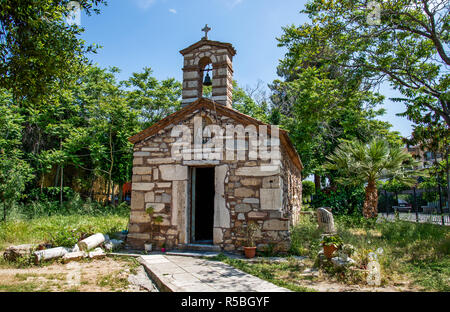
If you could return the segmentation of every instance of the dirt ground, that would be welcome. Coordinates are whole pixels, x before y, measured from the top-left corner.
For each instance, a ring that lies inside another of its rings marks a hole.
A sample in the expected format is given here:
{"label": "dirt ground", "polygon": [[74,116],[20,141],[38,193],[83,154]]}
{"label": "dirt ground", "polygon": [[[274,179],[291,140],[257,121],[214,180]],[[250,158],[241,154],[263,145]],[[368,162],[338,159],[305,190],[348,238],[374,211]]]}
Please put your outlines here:
{"label": "dirt ground", "polygon": [[148,291],[140,287],[129,282],[129,277],[137,274],[140,268],[136,260],[125,258],[107,258],[92,260],[85,260],[78,262],[73,262],[66,264],[58,263],[54,263],[43,266],[27,268],[20,268],[0,267],[0,291],[13,292],[27,291],[37,292],[42,291],[71,292],[131,292]]}
{"label": "dirt ground", "polygon": [[[107,257],[102,259],[86,260],[64,264],[56,262],[42,266],[35,266],[28,268],[14,268],[0,265],[0,292],[144,292],[157,290],[148,278],[145,272],[138,262],[132,258],[116,257]],[[416,287],[407,282],[400,282],[395,285],[389,285],[378,287],[374,287],[363,285],[349,285],[333,280],[313,269],[308,265],[308,269],[299,274],[280,274],[279,278],[289,280],[299,286],[303,286],[321,292],[401,292],[421,291]],[[142,284],[147,285],[142,288]]]}
{"label": "dirt ground", "polygon": [[366,284],[348,284],[337,280],[324,273],[319,273],[319,271],[310,267],[294,281],[297,285],[309,288],[321,292],[412,292],[423,291],[410,281],[402,280],[398,279],[395,283],[391,283],[386,285],[374,286],[370,286]]}
{"label": "dirt ground", "polygon": [[271,271],[274,275],[275,279],[287,282],[297,286],[309,288],[308,289],[320,292],[410,292],[425,291],[411,281],[403,279],[406,277],[395,276],[395,282],[391,281],[382,283],[380,286],[371,286],[365,283],[357,282],[347,283],[313,267],[314,262],[307,258],[303,259],[296,259],[292,265],[296,265],[298,269],[280,269],[275,266],[268,265],[265,269]]}
{"label": "dirt ground", "polygon": [[378,287],[374,286],[356,285],[349,285],[337,282],[331,281],[326,281],[322,280],[320,281],[316,280],[314,281],[302,280],[296,284],[313,289],[319,292],[413,292],[420,291],[418,288],[410,286],[408,283],[401,283],[397,286],[382,286]]}

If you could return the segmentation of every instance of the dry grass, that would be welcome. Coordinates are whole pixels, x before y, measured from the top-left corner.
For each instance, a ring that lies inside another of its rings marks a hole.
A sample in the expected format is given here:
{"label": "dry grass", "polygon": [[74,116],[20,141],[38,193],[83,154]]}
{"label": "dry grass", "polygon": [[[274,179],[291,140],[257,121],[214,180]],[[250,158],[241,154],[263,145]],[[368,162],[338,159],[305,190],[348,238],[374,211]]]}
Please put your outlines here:
{"label": "dry grass", "polygon": [[22,269],[12,267],[8,268],[4,266],[0,270],[0,291],[5,292],[69,292],[103,292],[132,291],[129,286],[128,277],[134,270],[138,264],[134,259],[118,258],[106,258],[95,260],[87,260],[65,264],[55,262],[41,267],[22,268]]}

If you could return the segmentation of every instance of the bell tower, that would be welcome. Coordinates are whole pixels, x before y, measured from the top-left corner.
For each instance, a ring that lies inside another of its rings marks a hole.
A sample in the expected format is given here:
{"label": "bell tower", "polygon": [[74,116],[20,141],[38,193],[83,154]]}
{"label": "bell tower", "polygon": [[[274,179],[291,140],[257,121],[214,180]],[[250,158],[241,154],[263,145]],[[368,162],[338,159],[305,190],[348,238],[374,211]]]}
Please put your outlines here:
{"label": "bell tower", "polygon": [[[211,79],[212,85],[212,100],[218,103],[231,108],[232,104],[233,80],[233,74],[232,61],[236,51],[230,43],[226,43],[208,40],[208,33],[211,29],[207,25],[201,30],[205,32],[205,36],[198,42],[180,51],[184,58],[183,78],[182,102],[181,106],[184,107],[195,101],[203,96],[204,76],[207,83],[207,75]],[[208,71],[209,66],[212,66],[212,70]]]}

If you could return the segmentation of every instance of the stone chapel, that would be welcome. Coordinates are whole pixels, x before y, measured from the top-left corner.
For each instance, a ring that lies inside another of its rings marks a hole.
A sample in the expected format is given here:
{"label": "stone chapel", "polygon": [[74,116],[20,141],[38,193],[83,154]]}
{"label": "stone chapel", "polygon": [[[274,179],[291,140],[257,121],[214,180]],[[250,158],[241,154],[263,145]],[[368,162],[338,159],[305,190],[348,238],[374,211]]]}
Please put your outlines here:
{"label": "stone chapel", "polygon": [[[280,252],[287,251],[290,246],[290,228],[297,223],[302,202],[301,161],[286,132],[276,127],[265,124],[232,108],[233,76],[233,61],[236,51],[231,44],[209,40],[207,34],[210,29],[205,26],[205,35],[201,40],[180,51],[184,59],[182,101],[181,109],[128,139],[134,146],[131,210],[127,243],[130,247],[143,249],[145,243],[153,243],[155,247],[164,245],[169,249],[193,249],[201,245],[212,250],[239,251],[246,243],[245,227],[252,221],[259,226],[254,239],[259,251],[271,245]],[[203,98],[203,87],[208,81],[212,88],[211,98]],[[154,209],[153,215],[149,215],[145,210],[150,207]],[[156,224],[152,221],[158,215],[162,222]]]}

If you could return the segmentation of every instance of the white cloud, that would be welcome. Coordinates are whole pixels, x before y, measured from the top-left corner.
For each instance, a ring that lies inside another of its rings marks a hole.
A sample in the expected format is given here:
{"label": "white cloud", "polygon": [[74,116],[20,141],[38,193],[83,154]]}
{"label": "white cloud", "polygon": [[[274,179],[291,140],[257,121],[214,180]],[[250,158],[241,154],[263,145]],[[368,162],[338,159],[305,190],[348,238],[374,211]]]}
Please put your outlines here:
{"label": "white cloud", "polygon": [[137,5],[140,8],[145,10],[152,6],[156,1],[157,0],[133,0]]}
{"label": "white cloud", "polygon": [[175,9],[171,8],[170,10],[169,8],[169,12],[174,13],[172,14],[177,14],[177,11]]}

